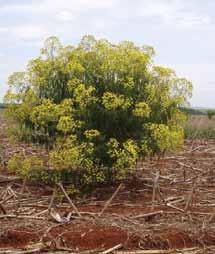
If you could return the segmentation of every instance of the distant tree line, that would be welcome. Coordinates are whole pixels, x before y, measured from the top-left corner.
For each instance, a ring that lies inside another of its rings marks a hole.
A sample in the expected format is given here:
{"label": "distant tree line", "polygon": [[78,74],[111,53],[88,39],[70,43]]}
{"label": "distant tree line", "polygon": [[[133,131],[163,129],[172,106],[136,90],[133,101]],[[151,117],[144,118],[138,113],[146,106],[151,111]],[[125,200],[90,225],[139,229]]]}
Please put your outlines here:
{"label": "distant tree line", "polygon": [[185,113],[189,115],[207,115],[207,112],[204,110],[197,109],[190,107],[180,107],[180,110]]}
{"label": "distant tree line", "polygon": [[6,104],[2,103],[0,103],[0,107],[1,109],[6,108]]}

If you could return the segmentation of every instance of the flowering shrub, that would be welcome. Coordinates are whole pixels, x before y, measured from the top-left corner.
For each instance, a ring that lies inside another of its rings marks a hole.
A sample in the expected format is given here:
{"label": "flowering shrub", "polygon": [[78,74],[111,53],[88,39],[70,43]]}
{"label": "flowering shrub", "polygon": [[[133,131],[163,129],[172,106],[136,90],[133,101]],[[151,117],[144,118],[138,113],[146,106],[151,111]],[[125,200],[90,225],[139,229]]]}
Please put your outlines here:
{"label": "flowering shrub", "polygon": [[57,38],[53,37],[47,39],[39,57],[30,61],[25,72],[15,73],[9,78],[9,90],[4,100],[9,104],[8,113],[19,125],[21,131],[28,133],[29,139],[35,142],[48,144],[51,148],[49,166],[53,169],[59,171],[66,171],[76,174],[83,173],[86,182],[95,181],[102,181],[108,177],[117,178],[124,178],[129,171],[134,167],[138,159],[150,155],[158,154],[179,148],[183,143],[183,132],[181,127],[183,123],[184,115],[178,108],[187,104],[187,100],[191,94],[192,84],[184,78],[178,78],[173,70],[159,66],[154,66],[152,60],[154,51],[150,46],[139,47],[132,43],[127,41],[114,45],[106,40],[97,40],[91,36],[85,36],[77,46],[62,46]]}

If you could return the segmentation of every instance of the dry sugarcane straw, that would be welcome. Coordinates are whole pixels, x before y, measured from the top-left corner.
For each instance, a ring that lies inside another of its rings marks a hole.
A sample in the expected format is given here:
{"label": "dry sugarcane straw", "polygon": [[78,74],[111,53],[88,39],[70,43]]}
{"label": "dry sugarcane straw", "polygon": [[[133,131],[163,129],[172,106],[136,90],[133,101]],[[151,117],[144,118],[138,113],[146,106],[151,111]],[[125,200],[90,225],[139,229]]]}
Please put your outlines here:
{"label": "dry sugarcane straw", "polygon": [[109,249],[102,252],[100,253],[103,254],[107,254],[115,251],[122,248],[124,246],[121,244],[119,244]]}
{"label": "dry sugarcane straw", "polygon": [[156,175],[154,181],[153,189],[152,200],[152,205],[151,209],[153,212],[154,208],[156,195],[157,187],[158,187],[158,183],[160,175],[159,169],[156,173]]}
{"label": "dry sugarcane straw", "polygon": [[112,201],[116,196],[122,187],[124,185],[121,183],[111,197],[106,203],[99,215],[100,216],[101,216],[111,203]]}
{"label": "dry sugarcane straw", "polygon": [[82,217],[81,213],[79,211],[68,195],[63,186],[61,183],[58,183],[58,185],[61,189],[68,201],[72,207],[78,215],[80,217]]}
{"label": "dry sugarcane straw", "polygon": [[132,219],[146,218],[153,217],[157,215],[162,215],[164,213],[163,210],[158,210],[160,211],[157,211],[145,214],[141,214],[136,216],[133,216]]}
{"label": "dry sugarcane straw", "polygon": [[0,203],[0,212],[1,210],[3,214],[7,214],[5,207]]}
{"label": "dry sugarcane straw", "polygon": [[55,187],[53,191],[53,195],[52,195],[50,203],[48,207],[48,211],[50,214],[50,211],[53,205],[55,197],[56,197],[57,188]]}
{"label": "dry sugarcane straw", "polygon": [[5,215],[0,215],[0,219],[8,218],[23,219],[29,219],[42,220],[46,220],[46,218],[42,217],[31,216],[25,215],[8,214],[3,214]]}
{"label": "dry sugarcane straw", "polygon": [[119,254],[195,254],[199,253],[197,254],[203,253],[199,251],[201,250],[197,248],[186,248],[188,249],[184,249],[178,250],[180,249],[163,250],[145,250],[129,251],[117,251],[114,253]]}
{"label": "dry sugarcane straw", "polygon": [[189,207],[193,197],[194,191],[196,187],[198,179],[198,177],[194,180],[193,185],[191,191],[189,195],[185,206],[184,210],[186,213]]}

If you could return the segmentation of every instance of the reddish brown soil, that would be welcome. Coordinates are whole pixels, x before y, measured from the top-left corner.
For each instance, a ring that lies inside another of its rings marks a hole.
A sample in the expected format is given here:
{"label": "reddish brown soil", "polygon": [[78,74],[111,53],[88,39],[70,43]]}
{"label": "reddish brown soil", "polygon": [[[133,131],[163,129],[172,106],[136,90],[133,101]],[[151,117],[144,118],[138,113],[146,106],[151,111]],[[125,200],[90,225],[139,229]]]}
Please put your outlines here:
{"label": "reddish brown soil", "polygon": [[0,239],[0,248],[6,248],[11,247],[15,248],[20,247],[24,247],[29,244],[35,242],[39,241],[39,234],[32,231],[28,229],[20,229],[16,228],[18,229],[12,229],[8,230],[1,234]]}
{"label": "reddish brown soil", "polygon": [[59,237],[59,235],[68,243],[68,247],[75,249],[83,250],[90,249],[99,249],[108,248],[112,247],[121,243],[125,246],[131,245],[129,246],[132,247],[137,248],[137,241],[135,246],[133,242],[130,241],[129,237],[129,233],[117,227],[112,226],[87,224],[85,225],[81,225],[78,227],[70,227],[62,228],[62,227],[52,231],[51,232],[52,237]]}
{"label": "reddish brown soil", "polygon": [[188,234],[182,231],[180,231],[176,229],[165,232],[162,232],[154,234],[154,235],[147,238],[146,237],[147,242],[145,242],[145,246],[143,246],[149,248],[164,249],[176,249],[174,248],[181,249],[196,246],[196,242],[195,240],[190,238]]}
{"label": "reddish brown soil", "polygon": [[[54,229],[50,231],[48,236],[44,240],[47,242],[55,240],[56,241],[63,241],[67,248],[68,247],[77,250],[102,249],[109,248],[122,243],[124,247],[134,249],[138,248],[138,245],[140,238],[134,235],[135,234],[131,235],[127,232],[117,227],[111,226],[102,225],[84,224],[86,225],[72,226],[61,226]],[[28,229],[13,229],[5,232],[1,235],[0,240],[0,248],[5,248],[9,247],[18,248],[22,248],[32,243],[37,243],[42,235],[41,231],[40,234]]]}
{"label": "reddish brown soil", "polygon": [[[50,231],[47,237],[43,239],[47,242],[52,241],[63,243],[64,247],[70,248],[74,250],[92,250],[97,249],[101,250],[110,248],[119,244],[122,244],[125,249],[137,249],[140,247],[147,249],[180,249],[204,245],[209,246],[215,244],[215,236],[214,232],[206,232],[201,235],[190,236],[188,233],[175,229],[170,229],[170,230],[143,236],[139,236],[133,233],[133,234],[114,226],[87,224],[75,226],[75,225],[60,226]],[[39,241],[42,235],[41,231],[40,234],[28,229],[12,229],[14,230],[9,230],[0,236],[0,248],[6,248],[10,247],[17,248],[22,248],[26,246]]]}

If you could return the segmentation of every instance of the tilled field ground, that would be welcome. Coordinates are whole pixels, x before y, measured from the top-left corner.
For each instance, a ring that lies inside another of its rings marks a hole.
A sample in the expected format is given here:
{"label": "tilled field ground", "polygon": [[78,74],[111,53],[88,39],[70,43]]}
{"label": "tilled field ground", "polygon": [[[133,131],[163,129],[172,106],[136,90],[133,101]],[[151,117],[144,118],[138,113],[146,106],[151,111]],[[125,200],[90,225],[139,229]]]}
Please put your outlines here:
{"label": "tilled field ground", "polygon": [[92,193],[85,197],[68,200],[59,186],[57,196],[54,197],[52,188],[48,186],[32,185],[28,184],[24,193],[21,192],[22,182],[14,177],[5,173],[4,164],[11,155],[21,149],[25,149],[28,153],[45,154],[40,148],[18,143],[10,143],[5,133],[7,126],[1,117],[0,134],[1,147],[4,158],[0,180],[0,253],[106,253],[117,252],[158,254],[163,253],[215,253],[215,142],[209,141],[187,141],[183,151],[167,156],[163,159],[151,161],[145,161],[140,164],[135,174],[136,176],[125,182],[116,184],[112,186],[104,185],[99,187]]}

